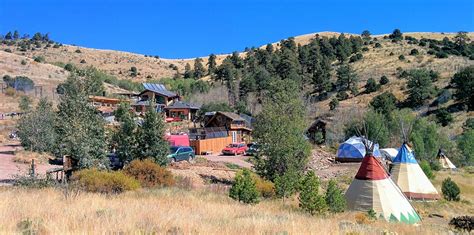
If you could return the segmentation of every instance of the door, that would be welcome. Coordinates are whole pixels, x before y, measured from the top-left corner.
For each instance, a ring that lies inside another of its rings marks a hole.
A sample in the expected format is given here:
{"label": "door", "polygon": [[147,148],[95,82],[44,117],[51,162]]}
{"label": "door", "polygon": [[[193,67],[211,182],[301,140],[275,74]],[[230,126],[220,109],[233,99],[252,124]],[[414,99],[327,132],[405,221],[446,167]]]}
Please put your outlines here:
{"label": "door", "polygon": [[237,141],[237,132],[235,131],[231,131],[232,141],[234,143],[238,142]]}

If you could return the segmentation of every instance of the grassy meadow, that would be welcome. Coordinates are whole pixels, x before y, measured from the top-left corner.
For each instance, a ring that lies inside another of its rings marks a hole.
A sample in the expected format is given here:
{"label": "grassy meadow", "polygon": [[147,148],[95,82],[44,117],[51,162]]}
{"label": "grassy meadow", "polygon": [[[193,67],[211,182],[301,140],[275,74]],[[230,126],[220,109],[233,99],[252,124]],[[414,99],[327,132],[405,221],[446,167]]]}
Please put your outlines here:
{"label": "grassy meadow", "polygon": [[[439,172],[434,182],[439,190],[441,181],[449,175],[461,187],[462,202],[450,202],[442,201],[429,203],[418,202],[414,204],[424,218],[422,224],[414,226],[367,220],[363,213],[349,212],[334,215],[312,216],[299,210],[296,197],[284,202],[278,199],[265,200],[255,205],[246,205],[230,199],[226,194],[213,192],[206,190],[193,190],[177,188],[143,189],[116,195],[106,195],[93,193],[75,192],[66,194],[65,190],[58,188],[32,189],[9,187],[0,188],[0,233],[7,234],[17,233],[52,234],[92,234],[117,233],[200,234],[368,234],[380,234],[390,232],[398,234],[445,234],[449,232],[448,220],[453,216],[473,214],[474,185],[472,183],[474,175],[463,171],[453,173]],[[428,215],[434,213],[444,215],[445,219],[431,219]]]}

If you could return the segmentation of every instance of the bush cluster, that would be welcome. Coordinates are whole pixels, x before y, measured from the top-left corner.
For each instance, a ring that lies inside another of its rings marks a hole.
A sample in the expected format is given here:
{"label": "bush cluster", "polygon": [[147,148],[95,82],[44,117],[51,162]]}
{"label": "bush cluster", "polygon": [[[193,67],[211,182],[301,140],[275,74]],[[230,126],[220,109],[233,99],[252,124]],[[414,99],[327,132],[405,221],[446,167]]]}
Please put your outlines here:
{"label": "bush cluster", "polygon": [[123,172],[127,175],[132,177],[140,182],[142,187],[151,187],[172,186],[176,183],[175,179],[171,172],[165,168],[160,166],[150,159],[146,159],[144,160],[134,160],[128,165],[124,168]]}
{"label": "bush cluster", "polygon": [[126,191],[138,189],[140,185],[139,181],[130,176],[128,176],[122,172],[118,171],[114,172],[105,171],[101,171],[96,169],[86,169],[75,172],[72,177],[72,180],[75,185],[81,189],[88,192],[95,192],[109,194],[116,194],[121,193]]}

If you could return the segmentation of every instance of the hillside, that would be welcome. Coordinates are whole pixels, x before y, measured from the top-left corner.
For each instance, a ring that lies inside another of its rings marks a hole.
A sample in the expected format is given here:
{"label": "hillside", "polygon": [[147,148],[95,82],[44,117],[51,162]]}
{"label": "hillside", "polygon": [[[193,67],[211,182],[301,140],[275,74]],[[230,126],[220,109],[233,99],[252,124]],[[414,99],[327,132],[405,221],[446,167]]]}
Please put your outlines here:
{"label": "hillside", "polygon": [[[165,77],[172,77],[177,73],[170,65],[176,65],[180,73],[184,72],[184,67],[188,62],[192,67],[194,58],[188,59],[169,59],[152,57],[134,53],[110,50],[96,49],[70,45],[64,45],[59,48],[37,48],[36,50],[23,52],[12,46],[0,45],[0,50],[10,48],[14,54],[21,55],[30,58],[40,56],[44,57],[47,63],[61,63],[65,64],[70,63],[82,66],[93,66],[103,71],[120,79],[144,80],[148,78],[157,79]],[[383,65],[390,64],[390,60],[385,60],[389,52],[388,50],[400,52],[400,53],[409,50],[402,45],[393,45],[388,48],[378,49],[373,52],[374,61],[379,61],[380,64],[369,66],[372,60],[359,62],[362,74],[373,73],[374,66],[380,69],[379,65]],[[317,33],[321,36],[330,37],[337,36],[341,33],[331,32],[316,33],[294,36],[296,44],[307,45]],[[419,39],[424,38],[441,40],[443,37],[453,38],[456,34],[426,33],[404,33],[405,36],[412,36]],[[134,66],[138,68],[139,75],[135,77],[130,77],[130,68]],[[217,64],[219,65],[228,54],[217,55]],[[207,64],[208,55],[202,55],[203,64]],[[451,63],[432,64],[433,66],[451,64]],[[467,35],[474,40],[474,32]],[[375,35],[374,38],[381,38],[385,35]],[[389,45],[391,42],[382,42],[383,45]],[[451,69],[448,66],[441,68]],[[243,57],[246,53],[241,53]],[[80,63],[83,59],[85,63]],[[274,45],[279,44],[276,41]],[[424,62],[430,64],[430,62]]]}
{"label": "hillside", "polygon": [[[94,49],[69,45],[63,45],[57,48],[53,47],[38,47],[33,50],[22,51],[17,46],[0,45],[0,76],[7,75],[25,75],[34,80],[37,84],[45,87],[43,92],[52,93],[55,86],[66,78],[69,73],[56,65],[62,65],[70,63],[80,67],[93,66],[117,78],[140,82],[150,79],[160,79],[166,77],[173,77],[178,73],[183,74],[186,63],[193,65],[193,59],[166,59],[126,52],[108,50]],[[379,79],[383,75],[387,76],[390,81],[388,85],[383,86],[381,90],[368,94],[363,93],[340,102],[338,109],[342,112],[346,112],[353,107],[364,108],[374,96],[386,91],[392,92],[400,100],[404,100],[407,95],[405,89],[406,79],[400,79],[396,76],[401,72],[416,68],[422,68],[438,72],[441,77],[433,84],[438,88],[445,88],[452,75],[464,67],[474,65],[474,61],[466,57],[451,55],[442,59],[428,53],[430,48],[410,43],[405,40],[394,43],[389,39],[384,39],[384,35],[374,35],[373,39],[380,43],[380,47],[370,44],[365,46],[369,50],[362,52],[363,58],[351,64],[360,80],[358,84],[360,92],[364,90],[363,86],[369,78]],[[217,100],[221,101],[226,99],[227,93],[222,87],[217,87],[208,94],[201,94],[190,98],[198,103],[205,103]],[[320,102],[306,104],[309,114],[308,123],[315,117],[328,114],[330,98]],[[440,40],[446,37],[453,39],[455,33],[430,33],[417,32],[402,34],[419,39],[433,39]],[[447,129],[453,135],[459,133],[461,126],[465,119],[474,116],[473,112],[459,113],[455,116],[454,127]],[[307,45],[316,34],[316,33],[293,37],[296,44]],[[317,34],[322,37],[332,37],[340,35],[335,32],[322,32]],[[217,55],[217,66],[229,55]],[[37,57],[43,57],[45,62],[40,64],[32,60]],[[332,80],[335,80],[335,70],[339,63],[333,63]],[[412,49],[417,49],[420,53],[415,56],[408,55]],[[136,76],[132,76],[130,71],[132,67],[136,67],[138,72]],[[474,33],[466,34],[470,39],[474,41]],[[208,57],[203,55],[203,64],[206,65]],[[1,105],[15,107],[18,105],[9,103]],[[259,110],[257,103],[251,110]],[[273,46],[278,47],[280,42],[274,42]],[[401,55],[405,56],[405,60],[398,59]],[[242,52],[241,57],[245,58],[246,53]],[[26,61],[26,65],[22,65],[21,61]],[[12,53],[3,52],[9,49]],[[108,86],[113,90],[114,86]],[[203,78],[208,79],[209,75]]]}

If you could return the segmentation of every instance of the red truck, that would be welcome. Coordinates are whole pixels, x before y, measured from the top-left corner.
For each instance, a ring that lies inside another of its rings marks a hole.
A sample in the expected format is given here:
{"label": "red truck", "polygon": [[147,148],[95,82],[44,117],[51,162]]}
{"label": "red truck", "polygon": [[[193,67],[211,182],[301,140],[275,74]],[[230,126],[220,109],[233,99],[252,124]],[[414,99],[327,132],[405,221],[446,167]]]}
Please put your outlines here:
{"label": "red truck", "polygon": [[233,143],[229,145],[222,150],[222,154],[225,155],[241,155],[245,153],[247,149],[247,147],[245,143]]}

